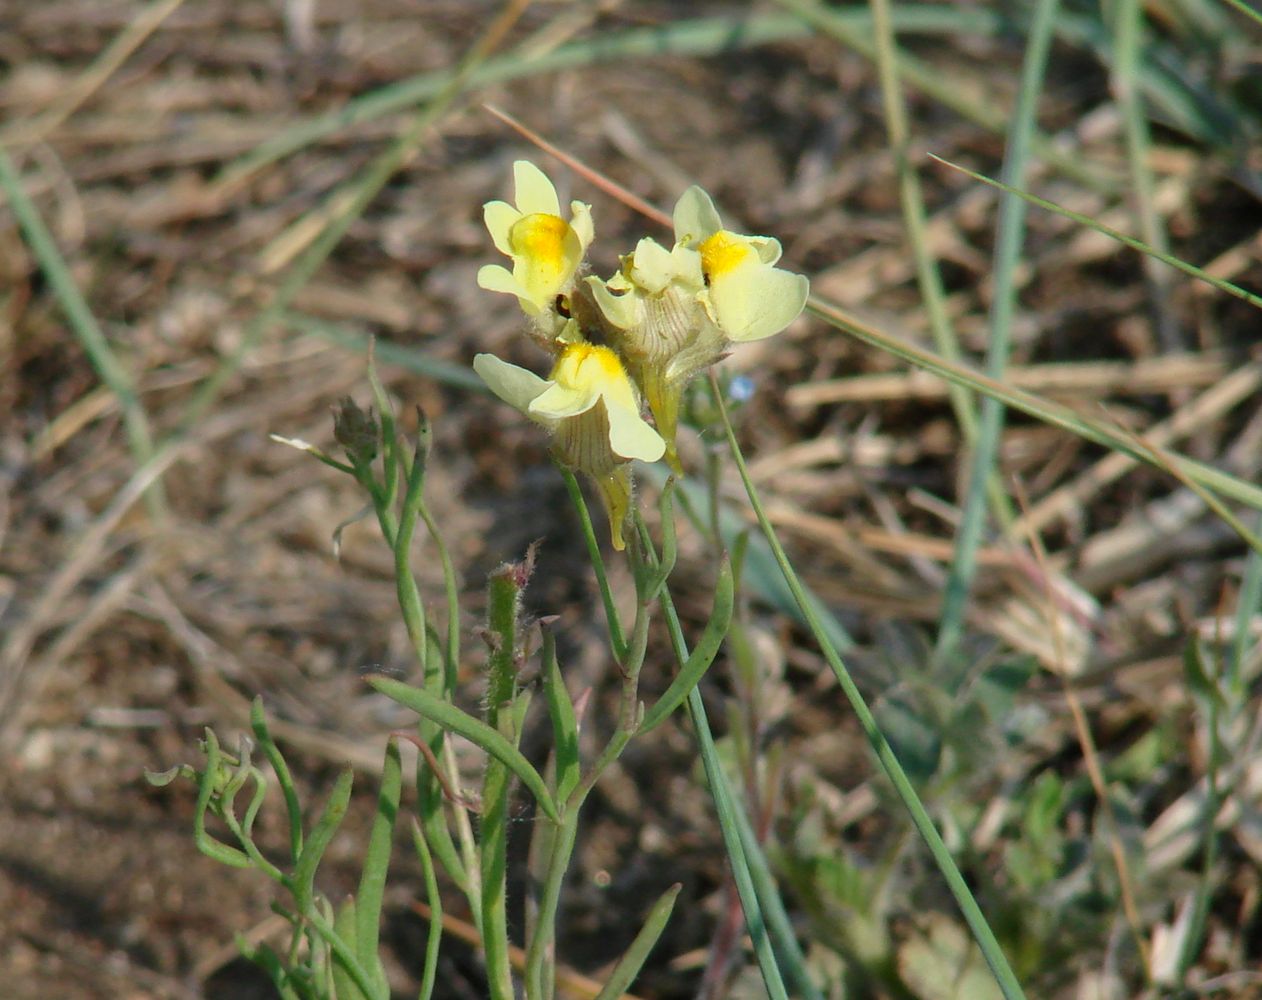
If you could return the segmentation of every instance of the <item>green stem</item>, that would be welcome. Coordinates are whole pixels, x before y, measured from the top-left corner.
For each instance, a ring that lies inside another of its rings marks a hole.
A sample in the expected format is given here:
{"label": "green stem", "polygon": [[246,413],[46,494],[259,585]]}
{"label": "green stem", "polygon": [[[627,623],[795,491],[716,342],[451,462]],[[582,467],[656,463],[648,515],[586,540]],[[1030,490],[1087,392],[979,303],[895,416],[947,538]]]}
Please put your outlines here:
{"label": "green stem", "polygon": [[986,919],[941,837],[845,665],[829,640],[766,514],[750,475],[718,387],[711,373],[711,391],[725,430],[729,447],[754,513],[782,574],[811,632],[849,702],[878,760],[926,845],[972,932],[1006,1000],[1025,997],[1023,992]]}
{"label": "green stem", "polygon": [[611,643],[616,658],[620,663],[626,656],[627,644],[600,551],[600,547],[581,488],[574,474],[563,466],[556,466],[561,474],[572,503],[580,518],[580,525],[597,580],[606,614]]}

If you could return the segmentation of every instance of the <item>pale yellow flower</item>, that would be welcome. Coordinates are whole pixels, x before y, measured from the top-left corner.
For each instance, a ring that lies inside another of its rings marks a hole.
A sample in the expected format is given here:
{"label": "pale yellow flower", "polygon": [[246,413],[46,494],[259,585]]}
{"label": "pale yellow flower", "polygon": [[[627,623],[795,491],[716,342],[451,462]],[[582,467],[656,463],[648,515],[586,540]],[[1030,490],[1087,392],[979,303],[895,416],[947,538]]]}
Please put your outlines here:
{"label": "pale yellow flower", "polygon": [[780,243],[768,237],[742,236],[723,229],[710,198],[699,187],[691,187],[678,201],[674,215],[676,243],[669,251],[651,239],[642,239],[633,253],[623,258],[619,273],[607,282],[588,277],[575,299],[575,314],[585,316],[584,294],[598,305],[601,336],[623,356],[631,375],[641,389],[667,446],[666,457],[675,472],[682,472],[676,449],[678,414],[685,386],[695,374],[723,358],[732,343],[762,339],[780,331],[800,313],[807,297],[808,279],[773,266],[780,256]]}
{"label": "pale yellow flower", "polygon": [[548,380],[487,353],[475,356],[473,368],[496,395],[554,432],[553,451],[564,464],[591,477],[598,489],[610,521],[615,549],[625,548],[621,527],[630,507],[632,484],[629,462],[634,459],[652,462],[662,457],[666,446],[661,436],[641,416],[638,394],[616,353],[609,348],[584,342],[564,343]]}
{"label": "pale yellow flower", "polygon": [[571,201],[569,222],[562,217],[555,188],[545,174],[530,161],[520,160],[514,164],[515,204],[492,200],[484,206],[484,221],[497,249],[512,260],[512,272],[500,265],[485,265],[478,273],[478,284],[484,289],[515,295],[525,311],[548,336],[564,327],[564,318],[557,310],[557,296],[568,293],[593,236],[593,226],[589,206],[579,201]]}
{"label": "pale yellow flower", "polygon": [[802,312],[810,289],[806,277],[774,267],[781,254],[780,242],[770,237],[740,235],[724,229],[719,216],[708,194],[695,185],[684,193],[675,206],[673,217],[676,243],[700,252],[706,289],[700,299],[717,325],[734,342],[758,340],[779,333]]}

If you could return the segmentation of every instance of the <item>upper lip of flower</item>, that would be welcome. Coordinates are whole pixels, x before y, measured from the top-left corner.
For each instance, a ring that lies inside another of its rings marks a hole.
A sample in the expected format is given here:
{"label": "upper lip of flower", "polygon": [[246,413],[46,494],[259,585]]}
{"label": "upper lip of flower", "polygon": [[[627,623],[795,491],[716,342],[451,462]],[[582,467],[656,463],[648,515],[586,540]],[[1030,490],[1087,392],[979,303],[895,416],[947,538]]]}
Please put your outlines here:
{"label": "upper lip of flower", "polygon": [[673,220],[677,242],[700,251],[707,287],[700,297],[720,329],[733,341],[757,340],[773,335],[789,324],[803,310],[810,286],[806,277],[774,267],[781,254],[780,242],[770,237],[741,235],[725,229],[709,195],[694,185],[684,192],[674,208]]}
{"label": "upper lip of flower", "polygon": [[514,261],[512,273],[500,265],[486,265],[478,273],[478,283],[484,288],[516,295],[526,310],[533,315],[540,315],[553,308],[556,295],[564,291],[577,271],[594,234],[589,206],[577,201],[571,202],[571,220],[563,219],[555,188],[543,172],[530,161],[520,160],[514,164],[515,204],[492,200],[484,205],[484,221],[497,249]]}

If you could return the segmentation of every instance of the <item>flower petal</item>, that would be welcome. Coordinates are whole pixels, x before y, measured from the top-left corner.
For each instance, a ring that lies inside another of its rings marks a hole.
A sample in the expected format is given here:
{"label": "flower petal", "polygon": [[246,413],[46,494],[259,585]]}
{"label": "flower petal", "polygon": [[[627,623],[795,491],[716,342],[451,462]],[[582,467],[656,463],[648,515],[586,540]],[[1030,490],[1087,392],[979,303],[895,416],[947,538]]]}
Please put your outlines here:
{"label": "flower petal", "polygon": [[527,413],[555,420],[576,416],[590,410],[600,398],[600,394],[594,386],[567,387],[554,382],[530,403]]}
{"label": "flower petal", "polygon": [[486,353],[475,355],[473,369],[499,398],[515,408],[528,413],[531,403],[547,389],[550,383],[530,371],[508,363],[493,355]]}
{"label": "flower petal", "polygon": [[571,202],[571,225],[577,235],[584,250],[589,246],[594,238],[594,225],[591,213],[591,206],[576,200]]}
{"label": "flower petal", "polygon": [[665,289],[675,275],[676,261],[672,253],[651,238],[646,237],[639,240],[631,259],[630,276],[632,281],[649,294],[656,294]]}
{"label": "flower petal", "polygon": [[487,290],[509,294],[522,298],[526,295],[525,291],[517,280],[507,269],[500,265],[485,265],[477,272],[477,282],[480,287]]}
{"label": "flower petal", "polygon": [[686,190],[676,203],[673,214],[674,229],[676,242],[683,242],[690,246],[701,241],[722,228],[720,217],[709,195],[700,187],[693,185]]}
{"label": "flower petal", "polygon": [[725,274],[721,281],[714,281],[708,290],[718,325],[731,340],[741,342],[766,338],[785,328],[803,310],[809,290],[809,283],[805,276],[773,268],[752,260]]}
{"label": "flower petal", "polygon": [[510,257],[513,253],[509,239],[509,233],[513,225],[522,217],[522,213],[506,202],[497,200],[486,203],[483,207],[484,223],[493,240],[497,250]]}
{"label": "flower petal", "polygon": [[538,166],[527,160],[519,160],[514,162],[515,199],[518,210],[525,215],[538,213],[560,216],[560,204],[553,184]]}
{"label": "flower petal", "polygon": [[665,441],[658,432],[641,417],[638,411],[613,404],[606,398],[610,432],[610,445],[614,453],[626,459],[637,459],[648,462],[656,461],[662,457],[666,449]]}
{"label": "flower petal", "polygon": [[589,276],[585,280],[601,312],[612,325],[622,330],[629,330],[639,322],[640,310],[636,297],[630,290],[619,293],[612,291],[605,282],[595,276]]}

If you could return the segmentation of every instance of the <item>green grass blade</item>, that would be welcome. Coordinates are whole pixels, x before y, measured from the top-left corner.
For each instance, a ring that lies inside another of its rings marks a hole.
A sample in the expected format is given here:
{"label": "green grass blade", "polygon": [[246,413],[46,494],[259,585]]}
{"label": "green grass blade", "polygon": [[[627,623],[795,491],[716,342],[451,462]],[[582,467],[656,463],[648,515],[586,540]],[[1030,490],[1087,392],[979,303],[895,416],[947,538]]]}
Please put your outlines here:
{"label": "green grass blade", "polygon": [[815,617],[798,578],[766,515],[740,449],[719,388],[711,375],[712,395],[721,417],[732,456],[759,524],[774,554],[786,582],[798,600],[811,632],[852,707],[877,758],[926,845],[972,932],[1006,1000],[1025,997],[1022,990],[987,921],[931,819],[841,658],[829,642],[822,627]]}
{"label": "green grass blade", "polygon": [[[1154,180],[1150,166],[1151,142],[1138,73],[1141,57],[1141,40],[1144,14],[1139,0],[1121,0],[1114,11],[1113,82],[1124,127],[1130,190],[1140,232],[1145,242],[1169,256],[1169,245],[1155,205]],[[1144,268],[1153,300],[1152,306],[1160,342],[1168,352],[1182,349],[1181,338],[1174,312],[1169,306],[1170,272],[1153,258],[1144,260]]]}
{"label": "green grass blade", "polygon": [[[768,934],[768,928],[750,870],[750,856],[745,850],[739,830],[740,808],[722,767],[698,688],[693,686],[687,696],[688,711],[695,730],[704,768],[714,801],[723,841],[754,949],[768,994],[773,998],[785,997],[784,984]],[[677,663],[682,670],[690,658],[688,647],[668,586],[663,586],[660,601]],[[651,539],[646,525],[638,509],[635,513],[638,529],[646,551],[652,552]],[[765,863],[760,851],[754,850],[755,863]]]}
{"label": "green grass blade", "polygon": [[1262,26],[1262,12],[1254,8],[1243,0],[1220,0],[1225,3],[1240,13],[1243,14]]}
{"label": "green grass blade", "polygon": [[[992,396],[983,398],[971,459],[965,497],[939,619],[936,653],[939,663],[948,663],[964,633],[964,612],[973,581],[989,504],[988,485],[995,480],[999,444],[1004,422],[1004,406]],[[1011,349],[1011,326],[1016,307],[1016,273],[1024,237],[1025,203],[1006,194],[1000,199],[993,272],[994,289],[989,320],[986,374],[999,382],[1006,371]],[[1026,48],[1017,100],[1004,158],[1003,175],[1007,184],[1018,186],[1024,181],[1033,135],[1039,98],[1059,0],[1041,0],[1036,10]]]}
{"label": "green grass blade", "polygon": [[[1006,108],[978,103],[936,68],[901,51],[897,58],[899,72],[907,83],[967,120],[994,134],[1006,134],[1010,113]],[[871,25],[859,25],[837,16],[833,8],[812,0],[777,0],[781,5],[790,9],[820,30],[866,58],[876,62],[878,55]],[[1085,167],[1083,160],[1058,148],[1049,137],[1039,134],[1030,139],[1041,160],[1054,166],[1061,173],[1097,190],[1114,189],[1120,179],[1095,166]],[[1011,29],[1011,23],[1003,22],[1004,29]],[[897,18],[892,18],[894,29],[898,28]]]}
{"label": "green grass blade", "polygon": [[[960,347],[947,311],[945,291],[937,265],[928,243],[926,211],[918,173],[909,156],[910,134],[899,72],[899,65],[891,20],[889,0],[871,0],[875,58],[881,87],[888,140],[895,161],[904,223],[915,264],[918,284],[935,344],[940,354],[952,360],[961,359]],[[951,404],[966,441],[972,442],[977,434],[973,395],[964,386],[952,385],[950,389]]]}
{"label": "green grass blade", "polygon": [[1132,249],[1165,263],[1226,293],[1242,300],[1257,308],[1262,309],[1262,296],[1223,279],[1216,278],[1202,269],[1171,254],[1165,253],[1141,240],[1123,233],[1099,222],[1091,217],[1068,209],[998,180],[993,179],[945,159],[930,154],[933,159],[974,179],[1102,234]]}
{"label": "green grass blade", "polygon": [[[1240,587],[1235,624],[1235,632],[1227,665],[1224,688],[1240,703],[1244,702],[1248,680],[1244,675],[1243,670],[1252,637],[1250,625],[1262,607],[1262,554],[1255,548],[1249,553]],[[1262,518],[1259,518],[1256,530],[1262,534]]]}
{"label": "green grass blade", "polygon": [[783,979],[769,938],[765,919],[749,870],[749,861],[739,834],[739,821],[736,817],[740,808],[724,773],[698,688],[693,687],[688,696],[689,714],[695,730],[730,865],[759,967],[769,996],[773,1000],[787,1000]]}
{"label": "green grass blade", "polygon": [[374,689],[435,723],[444,729],[465,737],[504,765],[518,777],[535,798],[546,815],[555,822],[559,820],[556,806],[540,774],[506,737],[472,716],[428,691],[379,675],[367,677],[368,682]]}
{"label": "green grass blade", "polygon": [[833,304],[812,295],[807,305],[809,311],[824,321],[866,343],[953,382],[958,381],[1000,401],[1005,405],[1162,471],[1173,471],[1225,497],[1262,512],[1262,488],[1208,465],[1164,450],[1157,461],[1152,450],[1140,446],[1128,432],[1082,416],[1067,407],[1026,391],[1006,385],[970,368],[952,363],[859,319]]}

